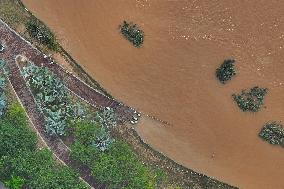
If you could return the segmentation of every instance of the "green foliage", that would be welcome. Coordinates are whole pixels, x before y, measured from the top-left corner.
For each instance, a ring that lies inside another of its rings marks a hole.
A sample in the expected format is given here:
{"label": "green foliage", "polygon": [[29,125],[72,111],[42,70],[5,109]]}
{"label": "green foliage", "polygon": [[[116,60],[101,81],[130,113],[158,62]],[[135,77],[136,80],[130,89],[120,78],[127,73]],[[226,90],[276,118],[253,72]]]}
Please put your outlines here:
{"label": "green foliage", "polygon": [[82,189],[87,189],[88,187],[83,184],[78,178],[78,174],[67,167],[58,165],[53,158],[52,153],[46,149],[40,150],[36,149],[37,141],[36,135],[29,129],[24,111],[19,104],[12,104],[9,108],[5,117],[0,122],[0,180],[6,181],[5,184],[11,188],[47,189],[71,188]]}
{"label": "green foliage", "polygon": [[10,105],[5,117],[10,123],[14,125],[14,126],[19,125],[23,127],[26,127],[28,124],[28,122],[25,111],[22,106],[18,103],[14,103]]}
{"label": "green foliage", "polygon": [[99,111],[96,112],[96,121],[98,121],[102,126],[103,127],[107,129],[109,129],[116,126],[117,124],[117,117],[113,109],[108,107],[104,108],[103,110]]}
{"label": "green foliage", "polygon": [[30,18],[26,24],[25,23],[26,28],[30,35],[31,36],[37,40],[42,44],[47,46],[50,49],[54,51],[58,51],[59,47],[59,44],[58,44],[55,36],[45,24],[37,19],[38,18]]}
{"label": "green foliage", "polygon": [[72,108],[69,104],[70,102],[70,98],[67,90],[62,81],[56,78],[56,76],[46,68],[37,66],[31,63],[27,66],[23,68],[23,75],[27,80],[35,96],[37,102],[41,111],[42,111],[45,116],[45,122],[46,132],[51,135],[65,135],[65,130],[67,126],[67,119],[72,116]]}
{"label": "green foliage", "polygon": [[263,128],[261,130],[259,134],[260,137],[264,140],[270,143],[270,144],[277,145],[282,145],[280,146],[284,147],[284,129],[281,123],[274,121],[273,122],[269,122],[265,124]]}
{"label": "green foliage", "polygon": [[137,25],[130,22],[130,23],[123,21],[122,25],[120,25],[120,30],[124,37],[132,43],[135,47],[139,47],[143,44],[144,40],[144,33],[143,31],[139,29]]}
{"label": "green foliage", "polygon": [[[0,69],[3,69],[5,67],[6,63],[3,59],[0,59]],[[0,48],[4,45],[0,44]]]}
{"label": "green foliage", "polygon": [[220,66],[220,67],[216,69],[216,76],[222,84],[224,84],[228,81],[232,79],[231,78],[235,75],[236,75],[236,72],[234,66],[235,60],[229,59],[228,60],[224,60],[224,61]]}
{"label": "green foliage", "polygon": [[95,121],[92,122],[88,121],[77,121],[75,124],[75,136],[78,141],[83,144],[87,146],[91,145],[102,151],[103,151],[107,150],[114,140],[111,138],[109,133],[104,127],[100,125],[102,123]]}
{"label": "green foliage", "polygon": [[10,189],[22,189],[23,186],[25,181],[23,178],[16,176],[17,177],[12,176],[11,179],[10,179],[7,181],[5,181],[5,186],[9,188]]}
{"label": "green foliage", "polygon": [[[0,141],[1,139],[0,148],[0,158],[4,156],[10,156],[14,155],[19,154],[21,150],[35,150],[37,141],[36,135],[27,127],[26,122],[26,117],[22,117],[23,114],[24,116],[24,111],[20,106],[19,104],[13,104],[9,110],[5,119],[0,121]],[[15,114],[15,112],[19,112],[19,114]],[[18,122],[16,121],[19,120]]]}
{"label": "green foliage", "polygon": [[84,189],[88,188],[83,183],[79,181],[77,174],[67,167],[58,165],[53,158],[51,152],[45,149],[44,150],[30,151],[22,151],[21,155],[14,157],[9,157],[5,156],[2,160],[4,162],[0,171],[0,179],[9,179],[11,175],[15,174],[18,175],[25,180],[24,188],[35,189],[48,189],[69,188]]}
{"label": "green foliage", "polygon": [[7,100],[4,90],[6,85],[6,81],[4,77],[0,77],[0,118],[1,116],[2,118],[5,113],[7,109]]}
{"label": "green foliage", "polygon": [[153,171],[141,163],[132,150],[129,145],[125,143],[120,141],[116,141],[111,145],[109,149],[103,152],[96,149],[91,146],[86,146],[78,142],[73,145],[71,151],[71,158],[77,161],[86,165],[90,166],[92,170],[92,174],[98,181],[107,183],[109,189],[123,188],[134,189],[138,188],[141,189],[147,189],[156,188],[159,182],[164,176],[163,172]]}
{"label": "green foliage", "polygon": [[242,94],[232,94],[233,98],[241,110],[245,112],[248,111],[254,112],[258,112],[263,104],[264,98],[267,93],[268,89],[266,88],[261,88],[257,86],[255,87],[254,87],[249,90],[244,90],[240,93]]}
{"label": "green foliage", "polygon": [[96,138],[96,134],[98,133],[100,128],[99,127],[97,122],[83,121],[77,121],[75,124],[75,138],[81,143],[87,146],[91,144]]}
{"label": "green foliage", "polygon": [[99,153],[98,149],[91,146],[86,146],[79,142],[76,142],[72,145],[71,150],[71,157],[72,159],[77,161],[78,162],[86,165],[91,166],[94,161],[98,158]]}

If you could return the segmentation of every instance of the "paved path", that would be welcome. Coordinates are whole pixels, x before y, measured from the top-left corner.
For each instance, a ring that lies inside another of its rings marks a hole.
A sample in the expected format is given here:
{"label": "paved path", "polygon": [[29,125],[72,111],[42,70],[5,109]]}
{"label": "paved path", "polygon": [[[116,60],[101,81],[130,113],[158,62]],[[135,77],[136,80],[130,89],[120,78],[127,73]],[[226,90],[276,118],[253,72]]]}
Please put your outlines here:
{"label": "paved path", "polygon": [[[23,55],[36,64],[36,65],[48,67],[51,71],[64,81],[69,90],[93,106],[98,107],[96,108],[110,107],[114,109],[122,122],[129,121],[131,120],[134,113],[133,109],[117,101],[106,96],[92,88],[78,78],[71,74],[66,72],[60,65],[53,63],[51,59],[45,57],[43,53],[36,49],[28,42],[22,38],[14,31],[2,21],[0,19],[0,40],[6,44],[5,52],[0,54],[0,58],[6,60],[9,73],[8,78],[18,98],[25,109],[30,120],[37,131],[39,136],[53,152],[56,157],[65,164],[71,166],[75,164],[70,158],[70,150],[59,137],[49,137],[44,130],[44,118],[43,114],[39,112],[33,95],[22,76],[18,65],[15,59],[17,55]],[[91,175],[91,171],[88,167],[83,166],[79,167],[80,177],[95,189],[105,188],[105,185],[96,181]]]}

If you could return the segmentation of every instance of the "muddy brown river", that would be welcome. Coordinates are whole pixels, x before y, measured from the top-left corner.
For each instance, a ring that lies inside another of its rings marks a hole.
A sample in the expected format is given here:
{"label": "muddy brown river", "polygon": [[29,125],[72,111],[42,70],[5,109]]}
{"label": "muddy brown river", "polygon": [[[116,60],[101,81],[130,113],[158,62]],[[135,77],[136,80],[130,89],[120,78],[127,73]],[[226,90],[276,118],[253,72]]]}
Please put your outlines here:
{"label": "muddy brown river", "polygon": [[[271,120],[284,121],[284,1],[276,0],[246,0],[242,1],[218,0],[47,0],[24,0],[25,5],[37,16],[53,29],[66,49],[85,69],[91,75],[116,98],[141,111],[168,122],[170,125],[162,125],[146,117],[143,117],[137,131],[147,143],[177,162],[192,169],[241,188],[256,189],[284,189],[284,149],[278,146],[273,146],[263,141],[257,136],[259,131],[264,123]],[[265,106],[259,113],[243,113],[232,100],[232,94],[257,85],[261,87],[266,87],[270,90],[265,98]],[[119,34],[118,26],[123,20],[132,21],[138,24],[145,32],[145,42],[141,48],[135,48]],[[222,85],[215,79],[215,70],[226,58],[232,58],[236,60],[237,76],[226,85]]]}

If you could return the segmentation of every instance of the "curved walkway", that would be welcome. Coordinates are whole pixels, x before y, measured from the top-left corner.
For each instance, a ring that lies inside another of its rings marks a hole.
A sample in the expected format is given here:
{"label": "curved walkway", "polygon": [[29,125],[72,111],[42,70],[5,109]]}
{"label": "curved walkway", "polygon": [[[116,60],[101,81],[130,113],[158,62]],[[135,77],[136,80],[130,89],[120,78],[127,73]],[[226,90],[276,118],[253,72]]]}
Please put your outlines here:
{"label": "curved walkway", "polygon": [[[20,36],[5,23],[0,19],[0,40],[6,44],[5,52],[0,54],[0,58],[4,59],[7,63],[8,78],[14,90],[22,105],[25,109],[30,120],[36,129],[41,138],[52,151],[58,159],[67,165],[72,166],[77,164],[70,159],[70,150],[59,137],[49,137],[44,130],[44,115],[38,111],[36,103],[32,93],[27,85],[25,80],[22,76],[18,65],[16,61],[16,55],[23,55],[36,64],[36,65],[48,67],[51,71],[64,81],[68,89],[76,95],[93,106],[98,108],[109,107],[113,108],[116,112],[121,122],[130,121],[135,113],[135,110],[115,100],[108,97],[92,88],[78,78],[71,74],[66,72],[63,67],[53,62],[53,60],[47,57],[41,52]],[[91,186],[97,189],[105,188],[105,185],[96,181],[91,175],[91,170],[85,166],[79,166],[79,171],[81,178]]]}

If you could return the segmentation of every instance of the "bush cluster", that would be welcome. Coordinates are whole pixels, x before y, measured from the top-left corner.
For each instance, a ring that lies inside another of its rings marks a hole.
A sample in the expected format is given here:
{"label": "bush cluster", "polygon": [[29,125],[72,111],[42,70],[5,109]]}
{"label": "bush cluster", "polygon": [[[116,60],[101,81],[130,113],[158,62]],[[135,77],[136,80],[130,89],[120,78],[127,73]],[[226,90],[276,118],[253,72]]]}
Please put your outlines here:
{"label": "bush cluster", "polygon": [[125,21],[124,20],[121,26],[120,24],[120,31],[124,37],[132,43],[135,47],[139,47],[143,44],[144,40],[144,32],[140,29],[139,28],[136,24],[131,23],[131,22],[129,23]]}
{"label": "bush cluster", "polygon": [[37,19],[35,18],[30,18],[25,25],[27,30],[28,31],[30,36],[34,38],[42,44],[47,46],[50,49],[56,51],[58,50],[59,44],[58,44],[55,36],[46,25]]}
{"label": "bush cluster", "polygon": [[256,86],[248,90],[244,90],[240,93],[242,94],[232,94],[233,98],[241,110],[245,112],[248,111],[254,112],[258,112],[263,104],[264,98],[268,91],[268,89],[266,88],[261,88],[257,86]]}
{"label": "bush cluster", "polygon": [[226,59],[228,60],[224,60],[224,61],[220,66],[220,67],[216,69],[216,76],[221,83],[224,84],[228,81],[232,79],[231,78],[235,75],[236,75],[235,66],[234,68],[235,64],[234,66],[235,62],[235,60],[231,59]]}
{"label": "bush cluster", "polygon": [[107,150],[114,140],[115,139],[112,139],[109,132],[105,127],[101,127],[99,122],[93,121],[92,122],[88,121],[79,121],[75,122],[75,138],[81,143],[87,146],[91,146],[97,148],[98,150],[103,151]]}
{"label": "bush cluster", "polygon": [[145,188],[149,189],[157,187],[158,181],[161,178],[157,172],[150,169],[142,164],[129,145],[122,141],[118,140],[114,140],[100,121],[91,122],[81,121],[75,125],[75,134],[76,142],[72,145],[71,152],[71,158],[76,161],[86,165],[90,167],[92,171],[92,175],[99,181],[107,184],[109,189],[122,188],[136,189],[137,188],[141,189]]}
{"label": "bush cluster", "polygon": [[281,123],[274,121],[273,122],[269,122],[265,124],[263,128],[261,130],[259,134],[260,137],[264,140],[270,143],[270,144],[277,145],[282,145],[280,146],[284,147],[284,129]]}
{"label": "bush cluster", "polygon": [[37,149],[37,141],[36,134],[32,132],[28,125],[27,119],[24,111],[19,104],[13,104],[8,110],[8,112],[0,122],[0,137],[1,141],[0,146],[0,180],[5,182],[6,186],[12,189],[14,188],[29,189],[51,189],[66,188],[87,189],[88,187],[83,184],[79,179],[77,174],[69,168],[65,166],[62,166],[56,163],[50,151],[46,149],[41,150]]}
{"label": "bush cluster", "polygon": [[73,118],[73,109],[71,104],[70,106],[70,99],[69,94],[63,82],[59,79],[51,72],[46,68],[37,66],[31,63],[24,67],[22,72],[35,96],[38,105],[40,110],[45,116],[45,128],[47,133],[51,135],[64,135],[67,126],[67,122],[68,118]]}

